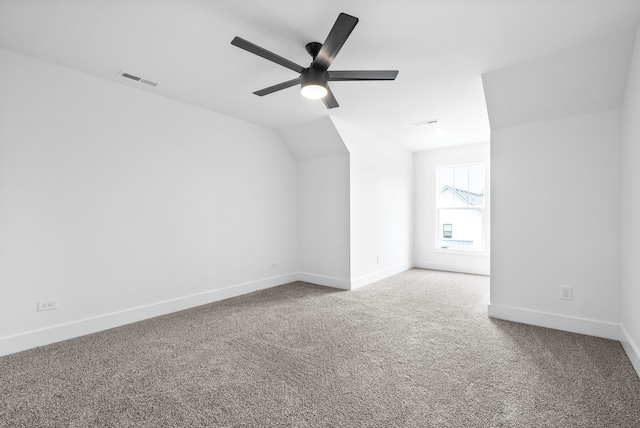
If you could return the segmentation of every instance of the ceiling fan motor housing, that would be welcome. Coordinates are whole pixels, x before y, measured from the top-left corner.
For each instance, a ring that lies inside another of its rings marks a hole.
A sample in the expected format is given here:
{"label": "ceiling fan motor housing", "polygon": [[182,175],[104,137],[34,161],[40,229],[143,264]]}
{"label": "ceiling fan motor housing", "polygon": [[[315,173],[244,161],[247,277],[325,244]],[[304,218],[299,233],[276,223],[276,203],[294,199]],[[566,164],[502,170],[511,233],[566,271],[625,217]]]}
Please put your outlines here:
{"label": "ceiling fan motor housing", "polygon": [[302,87],[309,85],[327,86],[328,76],[326,71],[314,69],[315,68],[306,68],[301,72],[301,77]]}
{"label": "ceiling fan motor housing", "polygon": [[328,79],[328,75],[327,71],[316,69],[312,67],[303,69],[300,79],[301,83],[301,92],[304,97],[311,99],[316,99],[325,98],[329,92],[327,84]]}

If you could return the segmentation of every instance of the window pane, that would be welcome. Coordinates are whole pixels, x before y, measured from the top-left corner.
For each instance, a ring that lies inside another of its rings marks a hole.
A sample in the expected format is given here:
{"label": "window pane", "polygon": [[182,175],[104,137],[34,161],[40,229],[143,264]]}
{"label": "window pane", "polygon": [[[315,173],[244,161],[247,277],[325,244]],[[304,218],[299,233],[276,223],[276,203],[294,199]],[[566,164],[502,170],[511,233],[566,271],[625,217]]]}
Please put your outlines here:
{"label": "window pane", "polygon": [[466,167],[459,167],[455,168],[454,177],[454,185],[455,189],[454,206],[468,206],[467,198],[468,196],[468,189],[469,185],[468,178],[469,168],[465,166]]}
{"label": "window pane", "polygon": [[[461,210],[449,209],[441,209],[439,212],[439,231],[438,235],[439,239],[439,247],[444,248],[478,250],[482,250],[482,236],[483,214],[482,210],[470,209]],[[444,236],[451,236],[446,238]]]}
{"label": "window pane", "polygon": [[454,198],[454,168],[441,168],[440,171],[439,184],[440,182],[440,199],[439,204],[442,206],[452,206]]}
{"label": "window pane", "polygon": [[474,206],[484,206],[484,166],[482,165],[475,166],[469,167],[469,205]]}

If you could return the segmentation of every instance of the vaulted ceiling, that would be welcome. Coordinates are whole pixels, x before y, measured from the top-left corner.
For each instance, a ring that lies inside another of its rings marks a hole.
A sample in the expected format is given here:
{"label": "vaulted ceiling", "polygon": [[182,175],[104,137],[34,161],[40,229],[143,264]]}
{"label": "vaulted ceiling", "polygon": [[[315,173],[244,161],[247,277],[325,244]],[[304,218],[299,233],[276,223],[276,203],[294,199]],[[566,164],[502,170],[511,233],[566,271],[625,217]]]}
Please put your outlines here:
{"label": "vaulted ceiling", "polygon": [[[22,53],[109,80],[279,130],[330,115],[349,122],[413,151],[450,145],[489,141],[489,124],[480,74],[561,51],[624,31],[632,31],[640,25],[640,0],[420,0],[374,1],[240,0],[0,0],[0,47]],[[361,19],[332,65],[334,70],[400,69],[396,82],[331,82],[331,87],[341,107],[328,111],[320,101],[306,100],[295,86],[261,98],[251,92],[296,77],[295,73],[229,44],[237,35],[306,67],[311,59],[303,47],[310,41],[323,42],[340,11]],[[154,87],[120,77],[121,70],[159,83]],[[438,118],[439,124],[419,126],[413,124]]]}

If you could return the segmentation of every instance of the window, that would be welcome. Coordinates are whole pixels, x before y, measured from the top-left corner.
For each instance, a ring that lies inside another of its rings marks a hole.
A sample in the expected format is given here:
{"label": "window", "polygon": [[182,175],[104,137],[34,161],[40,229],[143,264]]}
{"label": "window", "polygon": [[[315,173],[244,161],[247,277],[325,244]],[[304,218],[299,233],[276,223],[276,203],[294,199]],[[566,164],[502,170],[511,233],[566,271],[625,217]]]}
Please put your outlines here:
{"label": "window", "polygon": [[485,175],[484,163],[460,166],[445,166],[437,169],[438,180],[437,221],[438,232],[436,245],[440,248],[451,249],[480,251],[484,249],[483,238],[484,234],[483,230]]}
{"label": "window", "polygon": [[452,224],[443,224],[443,238],[452,238]]}

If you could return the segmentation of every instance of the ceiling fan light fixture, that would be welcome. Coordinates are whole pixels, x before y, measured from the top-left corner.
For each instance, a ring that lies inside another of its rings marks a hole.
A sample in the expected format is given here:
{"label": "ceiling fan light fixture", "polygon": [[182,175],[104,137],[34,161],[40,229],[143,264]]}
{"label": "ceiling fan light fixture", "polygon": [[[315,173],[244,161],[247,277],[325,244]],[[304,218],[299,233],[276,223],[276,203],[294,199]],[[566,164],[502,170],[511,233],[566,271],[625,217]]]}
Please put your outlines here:
{"label": "ceiling fan light fixture", "polygon": [[326,87],[319,84],[310,84],[302,86],[301,91],[303,96],[309,99],[320,99],[326,96],[328,92]]}
{"label": "ceiling fan light fixture", "polygon": [[319,99],[323,98],[328,94],[327,83],[327,75],[326,71],[316,70],[312,68],[306,68],[301,74],[301,92],[304,97],[311,99]]}

